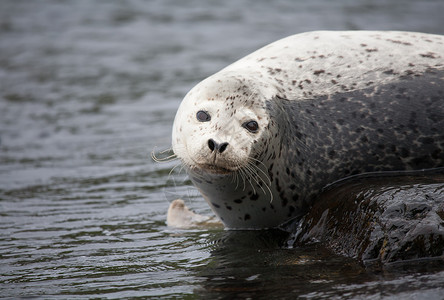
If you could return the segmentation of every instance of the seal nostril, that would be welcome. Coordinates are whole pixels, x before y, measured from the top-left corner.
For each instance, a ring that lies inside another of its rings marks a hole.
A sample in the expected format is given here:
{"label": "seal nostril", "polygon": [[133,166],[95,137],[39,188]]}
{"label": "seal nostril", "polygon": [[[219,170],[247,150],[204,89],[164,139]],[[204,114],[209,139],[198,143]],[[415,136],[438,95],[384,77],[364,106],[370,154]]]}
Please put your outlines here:
{"label": "seal nostril", "polygon": [[215,151],[214,150],[217,144],[215,143],[213,139],[209,139],[208,141],[208,145],[211,151]]}
{"label": "seal nostril", "polygon": [[208,142],[208,146],[212,152],[215,150],[216,150],[220,153],[224,152],[226,149],[228,145],[228,143],[227,142],[219,144],[212,139],[209,139]]}
{"label": "seal nostril", "polygon": [[228,143],[226,142],[221,144],[220,144],[219,148],[219,152],[221,153],[225,151],[228,145]]}

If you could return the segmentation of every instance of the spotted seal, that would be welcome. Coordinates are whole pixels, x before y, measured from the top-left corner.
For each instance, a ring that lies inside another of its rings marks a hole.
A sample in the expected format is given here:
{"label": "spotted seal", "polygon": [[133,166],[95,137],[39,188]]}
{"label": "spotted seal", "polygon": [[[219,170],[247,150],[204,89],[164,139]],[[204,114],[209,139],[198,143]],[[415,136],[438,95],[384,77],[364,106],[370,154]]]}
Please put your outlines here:
{"label": "spotted seal", "polygon": [[173,150],[185,167],[191,179],[215,213],[228,228],[269,228],[306,213],[316,196],[325,185],[349,176],[369,172],[412,170],[444,166],[444,36],[410,32],[380,31],[318,31],[294,35],[268,45],[239,60],[199,83],[185,96],[175,117],[172,136]]}

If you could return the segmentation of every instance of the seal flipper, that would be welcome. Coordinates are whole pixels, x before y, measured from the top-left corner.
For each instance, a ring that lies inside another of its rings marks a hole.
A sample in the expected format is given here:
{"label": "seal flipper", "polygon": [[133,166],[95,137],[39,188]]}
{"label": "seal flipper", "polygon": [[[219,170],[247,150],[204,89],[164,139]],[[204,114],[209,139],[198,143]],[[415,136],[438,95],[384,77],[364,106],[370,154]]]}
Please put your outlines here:
{"label": "seal flipper", "polygon": [[187,207],[182,199],[177,199],[170,203],[167,215],[167,225],[171,227],[180,228],[204,227],[221,227],[223,226],[221,222],[213,217],[205,216],[197,214],[192,211]]}

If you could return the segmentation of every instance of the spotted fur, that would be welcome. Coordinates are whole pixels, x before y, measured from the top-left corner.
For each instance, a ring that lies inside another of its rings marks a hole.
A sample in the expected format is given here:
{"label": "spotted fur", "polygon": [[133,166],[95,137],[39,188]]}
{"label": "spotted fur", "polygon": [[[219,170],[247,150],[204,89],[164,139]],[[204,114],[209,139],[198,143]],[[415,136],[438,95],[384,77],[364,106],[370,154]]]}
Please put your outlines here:
{"label": "spotted fur", "polygon": [[[351,175],[377,171],[412,170],[444,166],[444,36],[408,32],[360,31],[338,32],[321,31],[294,35],[264,47],[229,66],[198,84],[185,97],[177,113],[173,130],[173,150],[185,165],[192,181],[221,220],[228,228],[260,228],[275,227],[289,219],[306,212],[315,196],[325,185]],[[228,143],[226,150],[219,154],[208,147],[209,138],[219,143]],[[259,132],[249,133],[241,124],[253,119],[259,123]],[[196,114],[200,109],[212,115],[209,122],[196,121]]]}

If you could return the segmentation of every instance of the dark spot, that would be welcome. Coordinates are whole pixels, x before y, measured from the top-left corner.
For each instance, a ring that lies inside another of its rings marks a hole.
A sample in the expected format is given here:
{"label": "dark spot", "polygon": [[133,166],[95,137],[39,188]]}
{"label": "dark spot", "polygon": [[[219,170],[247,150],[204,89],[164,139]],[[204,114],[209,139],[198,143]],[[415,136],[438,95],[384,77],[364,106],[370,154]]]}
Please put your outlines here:
{"label": "dark spot", "polygon": [[250,196],[250,200],[254,200],[253,201],[258,199],[259,197],[260,196],[256,193],[254,193],[254,194]]}
{"label": "dark spot", "polygon": [[313,73],[314,75],[319,76],[320,74],[325,73],[325,70],[315,70]]}
{"label": "dark spot", "polygon": [[232,210],[232,207],[227,205],[226,204],[226,209],[231,210]]}
{"label": "dark spot", "polygon": [[414,168],[427,168],[431,163],[430,157],[427,155],[423,155],[425,156],[415,158],[411,160],[411,166],[412,164]]}
{"label": "dark spot", "polygon": [[395,153],[396,151],[397,153],[397,149],[396,145],[391,145],[390,148],[391,152]]}
{"label": "dark spot", "polygon": [[220,208],[220,205],[217,204],[213,202],[211,202],[214,207],[219,208]]}
{"label": "dark spot", "polygon": [[435,55],[437,54],[432,52],[428,52],[424,54],[420,54],[420,56],[426,58],[430,58],[435,59],[439,57]]}
{"label": "dark spot", "polygon": [[281,192],[281,187],[280,187],[278,178],[275,179],[276,186],[276,190],[279,192]]}
{"label": "dark spot", "polygon": [[280,195],[282,200],[281,201],[283,207],[284,207],[288,204],[288,200],[284,197],[283,198],[283,193]]}
{"label": "dark spot", "polygon": [[396,75],[396,74],[393,69],[389,69],[391,70],[384,71],[383,73],[389,75]]}
{"label": "dark spot", "polygon": [[419,141],[424,144],[428,144],[429,145],[434,143],[435,142],[434,138],[428,137],[423,137],[419,138]]}
{"label": "dark spot", "polygon": [[245,221],[251,219],[250,215],[249,214],[245,214],[244,219]]}
{"label": "dark spot", "polygon": [[241,199],[235,199],[234,202],[239,204],[243,202],[242,201]]}
{"label": "dark spot", "polygon": [[405,148],[401,148],[400,151],[400,153],[401,157],[405,158],[410,156],[410,154],[409,150]]}
{"label": "dark spot", "polygon": [[442,149],[437,149],[431,154],[432,158],[437,159],[439,158],[442,151],[440,150]]}

